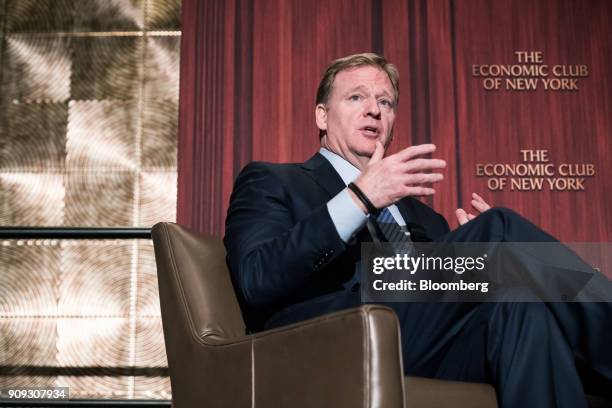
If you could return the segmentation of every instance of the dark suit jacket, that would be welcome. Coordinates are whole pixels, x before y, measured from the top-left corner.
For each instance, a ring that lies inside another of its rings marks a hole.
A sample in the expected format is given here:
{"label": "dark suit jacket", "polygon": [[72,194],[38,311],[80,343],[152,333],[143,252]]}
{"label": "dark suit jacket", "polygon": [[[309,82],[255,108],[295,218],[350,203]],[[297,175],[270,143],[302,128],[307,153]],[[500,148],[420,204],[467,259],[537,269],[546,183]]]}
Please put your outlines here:
{"label": "dark suit jacket", "polygon": [[[345,184],[327,159],[317,153],[304,164],[277,164],[254,162],[244,168],[235,182],[226,221],[226,234],[224,241],[227,251],[227,261],[246,324],[250,331],[257,331],[269,326],[285,324],[337,310],[358,305],[360,300],[359,291],[346,285],[355,272],[355,265],[360,255],[360,242],[371,240],[366,227],[354,239],[346,245],[338,234],[325,204],[344,188]],[[405,221],[420,224],[432,240],[450,231],[444,218],[416,199],[406,198],[396,203]]]}

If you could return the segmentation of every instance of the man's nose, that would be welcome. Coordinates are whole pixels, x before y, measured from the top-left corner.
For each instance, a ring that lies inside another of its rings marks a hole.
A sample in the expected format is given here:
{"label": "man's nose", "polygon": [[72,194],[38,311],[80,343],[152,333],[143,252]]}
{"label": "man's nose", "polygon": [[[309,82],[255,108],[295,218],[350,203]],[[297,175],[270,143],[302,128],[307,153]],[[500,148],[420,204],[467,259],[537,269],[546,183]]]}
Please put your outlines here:
{"label": "man's nose", "polygon": [[377,119],[379,119],[381,115],[380,105],[379,107],[378,102],[375,97],[368,97],[370,98],[366,98],[365,102],[364,111],[364,116],[371,116]]}

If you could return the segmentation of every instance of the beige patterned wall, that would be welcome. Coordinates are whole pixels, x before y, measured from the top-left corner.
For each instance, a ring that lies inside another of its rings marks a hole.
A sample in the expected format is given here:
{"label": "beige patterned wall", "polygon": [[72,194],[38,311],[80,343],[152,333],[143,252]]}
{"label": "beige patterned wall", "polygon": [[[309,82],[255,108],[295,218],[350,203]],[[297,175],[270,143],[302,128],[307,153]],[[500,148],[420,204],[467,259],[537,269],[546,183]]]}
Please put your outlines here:
{"label": "beige patterned wall", "polygon": [[[180,0],[0,0],[0,226],[150,226],[160,220],[175,220],[176,192],[176,140],[180,37]],[[152,245],[148,240],[96,241],[60,240],[3,240],[0,247],[0,388],[15,386],[69,386],[72,398],[170,398],[163,342]]]}

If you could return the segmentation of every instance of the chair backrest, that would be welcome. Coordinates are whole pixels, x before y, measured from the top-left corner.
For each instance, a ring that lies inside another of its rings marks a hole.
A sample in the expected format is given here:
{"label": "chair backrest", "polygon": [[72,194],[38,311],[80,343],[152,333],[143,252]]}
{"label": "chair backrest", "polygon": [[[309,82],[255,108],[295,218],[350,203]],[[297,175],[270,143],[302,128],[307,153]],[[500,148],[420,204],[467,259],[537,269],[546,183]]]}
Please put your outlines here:
{"label": "chair backrest", "polygon": [[157,267],[162,317],[167,347],[174,337],[194,336],[200,342],[212,345],[240,337],[245,336],[245,326],[225,261],[225,250],[221,239],[193,232],[176,224],[163,222],[155,225],[152,231]]}

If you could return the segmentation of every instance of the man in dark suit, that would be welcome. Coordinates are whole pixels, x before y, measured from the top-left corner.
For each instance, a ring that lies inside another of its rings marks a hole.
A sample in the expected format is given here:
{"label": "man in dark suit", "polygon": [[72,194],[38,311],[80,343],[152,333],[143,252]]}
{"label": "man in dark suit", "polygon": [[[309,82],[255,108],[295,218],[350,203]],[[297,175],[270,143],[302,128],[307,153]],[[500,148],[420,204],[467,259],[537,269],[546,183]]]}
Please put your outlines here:
{"label": "man in dark suit", "polygon": [[[435,151],[435,145],[412,146],[385,158],[384,153],[391,140],[399,91],[397,70],[382,57],[374,54],[357,54],[330,63],[318,89],[315,114],[320,133],[321,150],[304,164],[252,163],[245,167],[236,181],[226,223],[227,260],[248,329],[254,331],[286,324],[361,304],[359,269],[361,243],[370,241],[423,240],[446,241],[551,241],[551,237],[508,209],[492,209],[477,195],[473,196],[472,205],[480,217],[458,208],[456,215],[462,227],[451,233],[445,218],[413,197],[434,195],[433,184],[442,180],[443,160],[426,157]],[[401,321],[405,374],[458,380],[488,382],[495,385],[502,406],[530,405],[534,400],[541,406],[586,406],[584,391],[576,370],[574,357],[578,357],[606,378],[612,378],[611,352],[601,343],[601,338],[612,331],[609,304],[588,308],[591,319],[577,322],[575,309],[563,304],[550,306],[540,302],[522,303],[389,303]]]}

